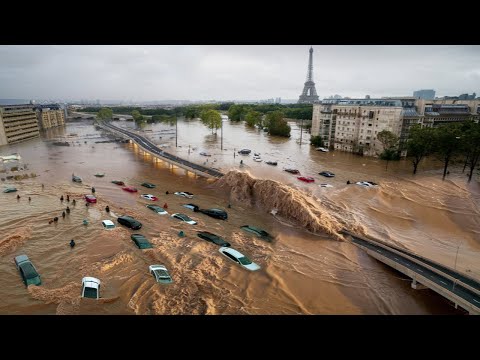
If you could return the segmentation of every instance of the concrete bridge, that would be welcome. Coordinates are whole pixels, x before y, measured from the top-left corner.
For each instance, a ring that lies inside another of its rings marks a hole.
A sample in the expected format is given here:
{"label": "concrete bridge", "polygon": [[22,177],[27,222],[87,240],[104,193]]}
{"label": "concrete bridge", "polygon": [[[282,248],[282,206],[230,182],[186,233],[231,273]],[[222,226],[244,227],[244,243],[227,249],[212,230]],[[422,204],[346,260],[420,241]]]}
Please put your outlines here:
{"label": "concrete bridge", "polygon": [[418,290],[428,288],[443,296],[454,303],[456,309],[459,306],[464,309],[470,314],[480,315],[480,282],[461,274],[454,270],[414,254],[408,251],[391,246],[378,241],[357,236],[346,231],[343,233],[350,236],[353,243],[367,252],[367,254],[401,272],[412,279],[411,287]]}
{"label": "concrete bridge", "polygon": [[96,125],[105,130],[132,141],[136,143],[142,150],[156,158],[159,158],[181,168],[182,168],[199,176],[210,178],[219,178],[224,175],[222,172],[197,164],[188,161],[166,152],[158,147],[149,140],[142,136],[127,130],[119,128],[107,122],[102,122]]}

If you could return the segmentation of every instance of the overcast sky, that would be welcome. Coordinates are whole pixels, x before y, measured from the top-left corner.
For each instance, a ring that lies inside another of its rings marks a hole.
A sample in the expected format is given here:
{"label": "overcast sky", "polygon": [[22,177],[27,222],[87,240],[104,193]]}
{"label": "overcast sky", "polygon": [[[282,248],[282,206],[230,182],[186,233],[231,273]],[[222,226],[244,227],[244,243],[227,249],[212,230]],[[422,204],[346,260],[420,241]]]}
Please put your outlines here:
{"label": "overcast sky", "polygon": [[[56,98],[69,99],[166,100],[176,99],[195,100],[264,99],[278,97],[285,99],[296,99],[300,95],[306,78],[309,47],[304,45],[206,46],[193,45],[163,46],[61,46],[0,46],[0,98],[43,99]],[[480,46],[406,46],[314,45],[314,76],[317,92],[321,98],[336,94],[352,97],[364,97],[367,93],[373,97],[409,95],[416,89],[435,89],[438,96],[475,92],[480,94]]]}

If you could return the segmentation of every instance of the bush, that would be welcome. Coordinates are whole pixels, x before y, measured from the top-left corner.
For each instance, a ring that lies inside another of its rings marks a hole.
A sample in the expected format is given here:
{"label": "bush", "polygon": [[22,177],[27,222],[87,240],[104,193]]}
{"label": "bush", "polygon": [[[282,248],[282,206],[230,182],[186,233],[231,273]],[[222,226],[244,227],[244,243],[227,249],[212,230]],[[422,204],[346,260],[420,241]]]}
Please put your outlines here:
{"label": "bush", "polygon": [[319,135],[317,136],[311,136],[310,140],[310,144],[316,147],[322,147],[324,146],[323,139]]}

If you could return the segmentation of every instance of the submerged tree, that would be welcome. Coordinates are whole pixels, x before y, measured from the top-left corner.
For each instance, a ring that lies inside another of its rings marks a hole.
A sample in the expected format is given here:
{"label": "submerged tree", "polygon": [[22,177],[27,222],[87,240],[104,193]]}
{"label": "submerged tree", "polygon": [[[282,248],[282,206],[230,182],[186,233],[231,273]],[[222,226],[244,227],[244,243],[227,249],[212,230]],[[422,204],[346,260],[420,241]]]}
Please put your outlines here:
{"label": "submerged tree", "polygon": [[424,127],[422,129],[421,125],[415,125],[410,129],[409,138],[407,144],[407,156],[412,157],[413,169],[413,174],[416,174],[418,166],[421,160],[431,152],[434,138],[433,130],[432,128]]}
{"label": "submerged tree", "polygon": [[387,130],[383,130],[377,134],[377,140],[382,144],[383,150],[381,154],[380,152],[380,157],[382,160],[386,160],[386,169],[388,170],[389,161],[394,160],[399,160],[400,157],[398,153],[398,143],[399,139],[397,135]]}
{"label": "submerged tree", "polygon": [[222,119],[220,113],[215,110],[212,109],[208,110],[202,111],[201,115],[201,119],[202,123],[212,130],[212,134],[213,133],[213,129],[215,129],[215,133],[217,132],[218,128],[220,128],[222,124]]}
{"label": "submerged tree", "polygon": [[113,112],[111,108],[101,108],[98,113],[97,116],[97,118],[103,120],[107,119],[111,119],[113,116]]}
{"label": "submerged tree", "polygon": [[447,173],[448,166],[453,157],[461,151],[461,136],[462,134],[461,129],[461,125],[457,123],[449,123],[451,124],[444,125],[434,129],[434,137],[433,148],[435,153],[441,158],[444,163],[443,180]]}
{"label": "submerged tree", "polygon": [[236,105],[236,104],[229,107],[228,112],[228,116],[231,121],[241,121],[245,120],[246,115],[249,109],[250,108],[245,105]]}
{"label": "submerged tree", "polygon": [[474,170],[480,160],[480,123],[475,123],[470,121],[463,124],[461,130],[463,134],[460,138],[461,138],[462,148],[462,152],[465,154],[466,158],[464,169],[467,165],[469,168],[468,181],[470,182],[472,178]]}
{"label": "submerged tree", "polygon": [[315,136],[311,136],[310,139],[310,144],[316,147],[323,147],[324,145],[322,137],[319,135]]}
{"label": "submerged tree", "polygon": [[256,125],[262,126],[262,115],[261,113],[256,111],[250,110],[245,116],[245,120],[248,126],[253,127]]}
{"label": "submerged tree", "polygon": [[268,113],[265,118],[265,124],[269,130],[269,134],[274,135],[286,137],[290,137],[290,133],[291,129],[290,125],[284,120],[284,114],[278,110]]}

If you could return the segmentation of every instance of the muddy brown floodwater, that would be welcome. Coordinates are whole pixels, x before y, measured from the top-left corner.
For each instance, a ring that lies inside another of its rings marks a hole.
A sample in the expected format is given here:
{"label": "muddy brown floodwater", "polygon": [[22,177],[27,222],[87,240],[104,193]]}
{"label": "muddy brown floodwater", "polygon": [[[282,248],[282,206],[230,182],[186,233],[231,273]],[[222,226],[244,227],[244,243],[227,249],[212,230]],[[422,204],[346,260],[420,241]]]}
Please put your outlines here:
{"label": "muddy brown floodwater", "polygon": [[[458,313],[446,300],[429,290],[415,291],[404,276],[371,258],[348,241],[339,241],[338,230],[343,227],[393,243],[480,279],[480,188],[477,180],[468,185],[461,171],[453,167],[448,178],[442,182],[438,163],[431,159],[424,163],[415,177],[410,175],[411,165],[405,161],[390,164],[388,171],[380,160],[336,152],[320,153],[308,145],[308,135],[303,134],[303,144],[299,144],[299,128],[292,124],[292,139],[278,139],[241,124],[224,123],[224,150],[220,150],[220,139],[195,120],[178,122],[178,145],[175,149],[175,128],[165,124],[147,125],[143,133],[168,151],[197,162],[210,165],[230,174],[218,182],[197,177],[143,154],[135,144],[95,143],[108,139],[89,122],[68,123],[66,128],[51,129],[39,139],[0,148],[1,156],[18,152],[28,167],[27,172],[40,175],[32,179],[2,181],[2,185],[15,185],[21,198],[17,200],[16,193],[0,193],[1,222],[0,229],[0,313],[5,314],[451,314]],[[207,230],[221,236],[263,268],[250,273],[218,253],[218,246],[197,238],[195,230]],[[124,214],[132,215],[144,224],[140,232],[154,243],[154,249],[138,250],[130,239],[132,231],[120,225],[112,231],[103,230],[101,222]],[[41,274],[42,286],[25,288],[12,259],[19,254],[27,254]],[[144,206],[150,202],[139,197],[140,193],[150,193],[159,197],[158,205],[167,203],[169,213],[182,212],[199,222],[192,226],[167,216],[157,215]],[[80,298],[81,278],[92,275],[102,281],[100,301]],[[192,202],[203,208],[217,207],[228,210],[229,219],[223,222],[180,206]],[[147,270],[150,264],[165,264],[175,282],[168,286],[157,284]],[[252,157],[233,156],[234,151],[244,147],[260,152],[264,160],[278,160],[278,167],[252,161]],[[276,237],[271,244],[239,229],[246,224],[262,227]],[[293,165],[305,175],[314,176],[315,183],[306,185],[281,169]],[[372,180],[381,184],[377,189],[346,185],[346,181]],[[86,207],[82,195],[89,194],[94,185],[99,203]],[[111,180],[120,180],[139,189],[139,193],[127,193]],[[190,200],[173,195],[173,191],[190,191],[196,195]],[[317,174],[324,169],[336,173],[335,179],[324,178]],[[156,189],[147,189],[139,185],[145,181],[157,184]],[[82,177],[83,185],[71,182],[72,173]],[[76,204],[59,201],[62,194],[76,200]],[[73,146],[54,146],[53,140],[70,142]],[[72,211],[63,219],[61,214],[68,204]],[[209,158],[198,155],[202,149],[213,154]],[[116,122],[121,127],[133,127],[134,123]],[[320,188],[319,183],[330,183],[332,188]],[[59,217],[58,223],[48,224],[55,215]],[[72,238],[77,244],[72,250],[68,244]],[[94,177],[97,172],[105,172],[105,178]],[[276,217],[269,213],[274,208],[279,211]],[[83,219],[89,219],[89,226],[82,225]],[[187,237],[177,236],[182,229]],[[112,210],[105,213],[106,204]]]}

